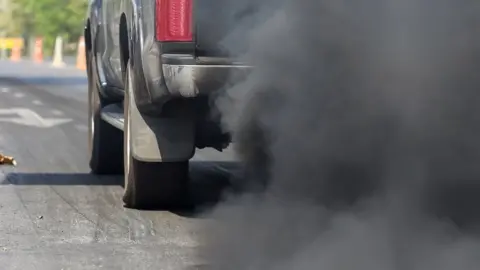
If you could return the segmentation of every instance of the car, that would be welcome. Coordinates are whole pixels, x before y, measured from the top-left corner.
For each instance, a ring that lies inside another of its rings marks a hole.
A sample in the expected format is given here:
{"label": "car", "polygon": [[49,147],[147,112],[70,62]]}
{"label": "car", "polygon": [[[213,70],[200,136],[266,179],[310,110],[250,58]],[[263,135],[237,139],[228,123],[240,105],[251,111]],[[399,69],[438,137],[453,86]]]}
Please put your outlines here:
{"label": "car", "polygon": [[[141,209],[156,207],[175,207],[183,202],[187,191],[189,163],[197,148],[211,147],[221,151],[231,142],[230,135],[221,128],[218,117],[213,117],[211,102],[213,96],[235,80],[241,80],[251,72],[251,66],[238,60],[245,46],[238,46],[235,52],[221,45],[236,25],[225,8],[237,1],[199,0],[90,0],[84,31],[88,82],[88,97],[90,169],[95,174],[124,174],[124,192],[123,201],[126,207]],[[237,18],[249,10],[236,7]],[[242,31],[236,31],[238,44],[242,43]]]}

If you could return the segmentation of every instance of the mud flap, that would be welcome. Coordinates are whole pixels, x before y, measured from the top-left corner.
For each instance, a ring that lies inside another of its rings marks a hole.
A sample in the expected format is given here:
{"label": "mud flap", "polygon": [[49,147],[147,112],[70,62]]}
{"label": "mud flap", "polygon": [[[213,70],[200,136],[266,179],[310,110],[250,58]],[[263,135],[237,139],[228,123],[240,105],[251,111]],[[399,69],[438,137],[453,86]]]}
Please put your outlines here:
{"label": "mud flap", "polygon": [[[153,117],[142,115],[139,111],[135,103],[134,99],[131,95],[130,102],[130,116],[131,122],[132,154],[135,159],[146,162],[173,162],[189,160],[194,154],[194,120],[190,117],[168,118]],[[131,90],[128,94],[132,95]]]}

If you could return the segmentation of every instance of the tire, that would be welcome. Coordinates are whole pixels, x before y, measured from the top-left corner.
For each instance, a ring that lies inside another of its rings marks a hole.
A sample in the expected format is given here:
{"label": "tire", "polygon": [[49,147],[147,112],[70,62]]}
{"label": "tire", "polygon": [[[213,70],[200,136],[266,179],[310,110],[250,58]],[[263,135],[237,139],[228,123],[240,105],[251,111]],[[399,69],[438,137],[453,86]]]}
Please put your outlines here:
{"label": "tire", "polygon": [[137,209],[168,209],[187,206],[187,202],[186,198],[189,166],[188,160],[180,162],[145,162],[137,160],[132,156],[131,147],[132,143],[131,134],[131,123],[129,115],[130,109],[130,94],[134,85],[132,78],[132,73],[130,64],[128,62],[125,75],[126,77],[125,83],[126,87],[124,103],[125,124],[124,133],[124,184],[125,190],[123,200],[125,207]]}
{"label": "tire", "polygon": [[88,91],[89,120],[88,127],[88,137],[90,157],[89,165],[93,174],[119,174],[123,173],[123,160],[122,156],[123,148],[123,136],[122,131],[112,126],[101,118],[100,113],[102,106],[106,105],[106,103],[99,93],[96,66],[93,61],[91,50],[87,54]]}

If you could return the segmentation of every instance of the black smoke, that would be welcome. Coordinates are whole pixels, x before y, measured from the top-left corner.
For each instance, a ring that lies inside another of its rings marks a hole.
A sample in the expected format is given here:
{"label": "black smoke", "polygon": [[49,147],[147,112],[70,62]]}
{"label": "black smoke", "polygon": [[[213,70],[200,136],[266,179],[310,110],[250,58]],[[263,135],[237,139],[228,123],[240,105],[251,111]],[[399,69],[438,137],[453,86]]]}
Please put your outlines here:
{"label": "black smoke", "polygon": [[[258,2],[258,10],[276,7],[272,16],[258,11],[252,20],[258,22],[244,37],[248,39],[249,48],[244,60],[257,67],[247,79],[228,88],[215,101],[223,116],[224,127],[232,132],[236,149],[249,172],[244,180],[250,187],[267,185],[266,190],[233,198],[219,206],[210,214],[214,221],[206,230],[199,253],[214,269],[245,270],[360,269],[364,270],[451,269],[478,269],[480,265],[480,245],[476,229],[480,208],[480,157],[480,2],[473,0],[294,0]],[[224,47],[235,51],[235,37],[225,40]]]}

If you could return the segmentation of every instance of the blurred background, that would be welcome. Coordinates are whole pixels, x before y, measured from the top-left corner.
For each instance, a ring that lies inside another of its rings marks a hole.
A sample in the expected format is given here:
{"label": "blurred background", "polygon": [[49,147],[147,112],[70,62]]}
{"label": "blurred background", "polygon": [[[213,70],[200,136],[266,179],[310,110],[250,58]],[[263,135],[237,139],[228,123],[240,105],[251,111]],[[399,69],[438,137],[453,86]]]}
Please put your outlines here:
{"label": "blurred background", "polygon": [[56,40],[59,39],[57,46],[60,45],[62,51],[62,55],[66,62],[74,62],[78,51],[79,41],[83,33],[83,25],[89,0],[0,0],[0,46],[2,58],[17,56],[26,57],[34,57],[37,43],[37,49],[41,45],[42,56],[47,60],[53,58],[55,49]]}

